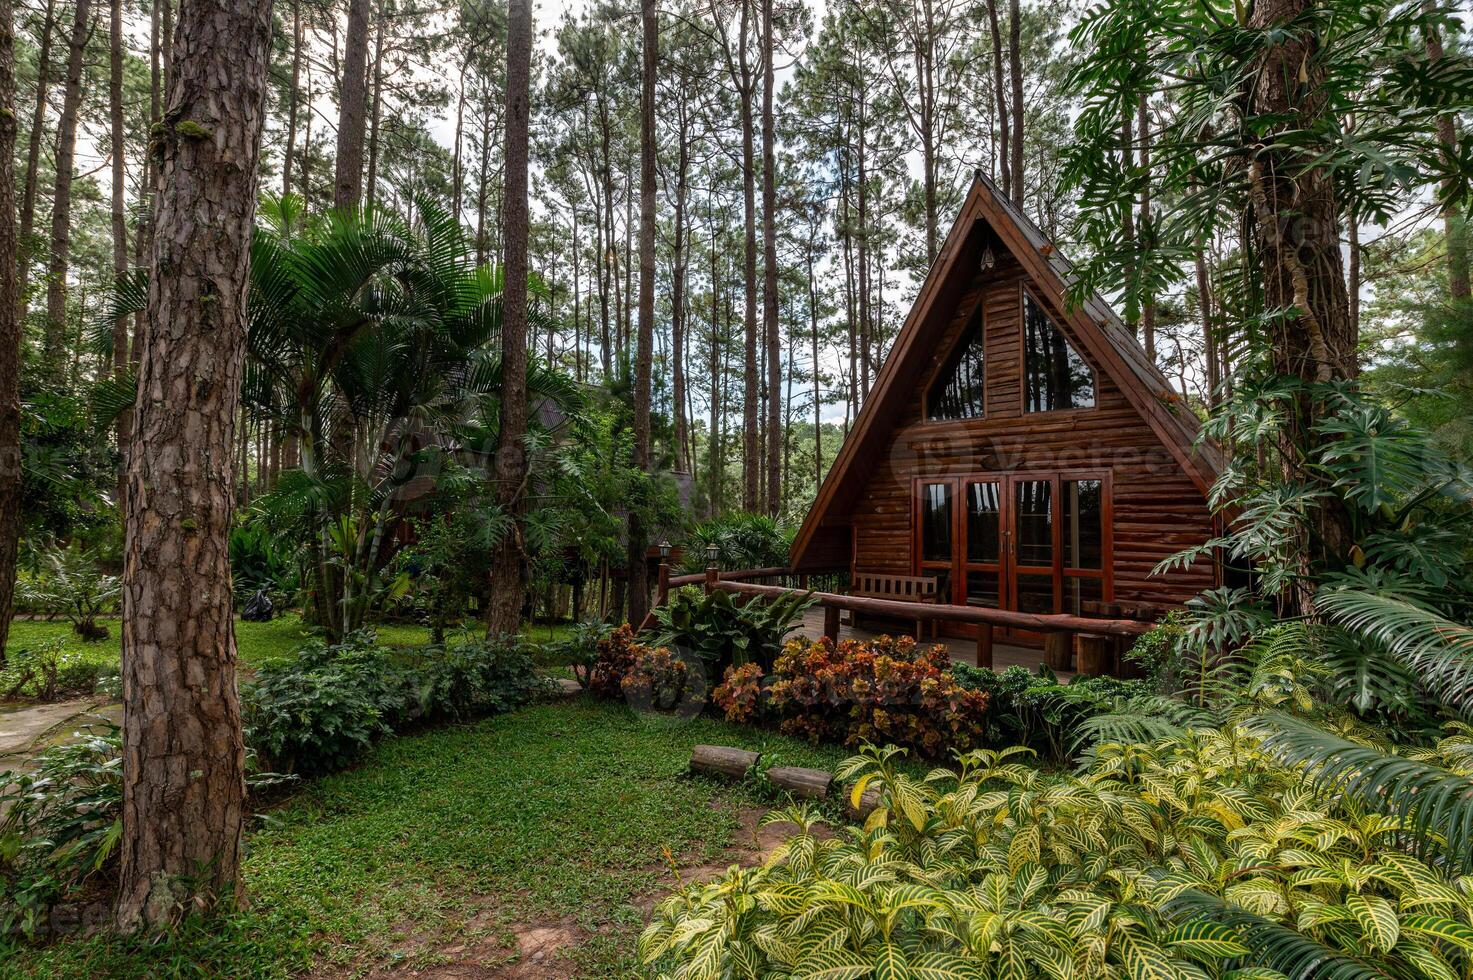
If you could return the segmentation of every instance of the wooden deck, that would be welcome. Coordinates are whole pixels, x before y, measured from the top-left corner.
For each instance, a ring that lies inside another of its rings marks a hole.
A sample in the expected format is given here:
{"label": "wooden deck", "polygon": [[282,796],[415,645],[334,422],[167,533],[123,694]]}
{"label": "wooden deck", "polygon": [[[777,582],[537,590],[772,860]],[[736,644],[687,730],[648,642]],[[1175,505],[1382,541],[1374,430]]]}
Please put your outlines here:
{"label": "wooden deck", "polygon": [[[993,670],[1002,671],[1012,666],[1021,666],[1034,674],[1043,662],[1043,650],[997,642],[993,646]],[[953,660],[977,666],[977,654],[975,640],[944,636],[935,641],[946,646]],[[824,608],[819,605],[807,610],[802,624],[796,632],[806,637],[817,638],[823,635]],[[853,638],[868,639],[880,634],[874,631],[846,626],[841,626],[841,639]],[[896,629],[889,631],[893,636],[901,632],[911,635],[901,624],[896,624]],[[1062,681],[1074,676],[1070,672],[1056,672]]]}

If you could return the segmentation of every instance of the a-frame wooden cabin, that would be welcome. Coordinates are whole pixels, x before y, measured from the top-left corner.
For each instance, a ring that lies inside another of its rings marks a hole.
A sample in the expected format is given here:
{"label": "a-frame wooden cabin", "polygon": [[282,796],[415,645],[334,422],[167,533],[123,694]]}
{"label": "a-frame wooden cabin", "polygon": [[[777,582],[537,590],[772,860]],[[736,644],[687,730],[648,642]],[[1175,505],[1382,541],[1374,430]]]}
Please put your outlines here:
{"label": "a-frame wooden cabin", "polygon": [[939,601],[1040,613],[1096,614],[1179,604],[1216,583],[1210,563],[1158,578],[1149,574],[1161,559],[1212,536],[1214,521],[1205,498],[1221,464],[1216,448],[1199,444],[1197,419],[1147,357],[1130,331],[1097,295],[1072,307],[1068,301],[1070,266],[1038,228],[985,177],[977,176],[881,371],[792,546],[791,565],[798,572],[848,568],[852,575],[936,576]]}

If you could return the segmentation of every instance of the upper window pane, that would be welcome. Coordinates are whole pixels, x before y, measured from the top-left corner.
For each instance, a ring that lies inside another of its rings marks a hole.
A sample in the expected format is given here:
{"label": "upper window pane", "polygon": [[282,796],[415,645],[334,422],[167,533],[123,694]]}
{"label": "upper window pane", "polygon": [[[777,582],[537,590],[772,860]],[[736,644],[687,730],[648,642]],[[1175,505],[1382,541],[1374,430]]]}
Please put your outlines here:
{"label": "upper window pane", "polygon": [[945,561],[951,559],[952,509],[952,489],[950,484],[935,483],[922,485],[921,508],[921,534],[922,560],[933,561]]}
{"label": "upper window pane", "polygon": [[1062,484],[1064,566],[1069,568],[1098,569],[1102,567],[1103,515],[1102,484],[1101,480],[1065,480]]}
{"label": "upper window pane", "polygon": [[991,563],[998,561],[1000,552],[999,529],[1000,512],[999,485],[993,482],[972,483],[967,486],[967,561]]}
{"label": "upper window pane", "polygon": [[929,420],[948,420],[981,417],[985,414],[984,360],[984,334],[982,320],[982,306],[979,302],[948,360],[938,374],[927,395],[927,410]]}
{"label": "upper window pane", "polygon": [[1025,289],[1024,299],[1024,409],[1031,412],[1094,407],[1095,403],[1095,389],[1093,373],[1085,362],[1073,349],[1055,323]]}

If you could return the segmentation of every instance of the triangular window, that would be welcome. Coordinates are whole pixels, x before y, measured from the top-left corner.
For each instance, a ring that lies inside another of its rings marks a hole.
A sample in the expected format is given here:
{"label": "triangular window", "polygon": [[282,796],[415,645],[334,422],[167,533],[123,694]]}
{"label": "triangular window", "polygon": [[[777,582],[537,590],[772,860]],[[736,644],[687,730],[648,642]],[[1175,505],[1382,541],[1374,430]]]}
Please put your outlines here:
{"label": "triangular window", "polygon": [[1096,399],[1094,375],[1089,366],[1072,347],[1058,326],[1026,289],[1024,295],[1024,410],[1030,412],[1088,408],[1094,407]]}
{"label": "triangular window", "polygon": [[936,376],[927,394],[927,417],[931,420],[950,420],[982,417],[985,413],[984,338],[982,306],[979,302],[948,359]]}

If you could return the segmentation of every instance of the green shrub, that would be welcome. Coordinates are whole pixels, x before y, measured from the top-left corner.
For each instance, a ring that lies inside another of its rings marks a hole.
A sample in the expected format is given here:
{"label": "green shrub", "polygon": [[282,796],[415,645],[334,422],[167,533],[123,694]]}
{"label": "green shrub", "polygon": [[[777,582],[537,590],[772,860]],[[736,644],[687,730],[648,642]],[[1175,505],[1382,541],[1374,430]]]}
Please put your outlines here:
{"label": "green shrub", "polygon": [[271,662],[260,669],[255,680],[242,688],[242,712],[247,741],[273,769],[291,773],[316,774],[344,767],[366,751],[373,741],[413,714],[409,672],[392,662],[385,652],[372,645],[372,634],[361,632],[349,635],[342,644],[330,646],[317,640],[301,649],[295,659]]}
{"label": "green shrub", "polygon": [[97,642],[107,638],[110,631],[96,620],[116,605],[121,595],[121,582],[118,576],[103,574],[93,553],[74,544],[66,548],[51,548],[41,555],[41,573],[37,579],[21,583],[23,600],[30,607],[65,616],[72,625],[74,632],[86,642]]}
{"label": "green shrub", "polygon": [[6,668],[0,671],[0,696],[7,699],[23,697],[46,701],[92,692],[109,679],[118,676],[119,666],[116,651],[78,650],[67,646],[64,641],[57,639],[33,649],[23,648],[9,651]]}
{"label": "green shrub", "polygon": [[958,683],[970,689],[987,693],[991,707],[986,742],[992,746],[1017,745],[1033,749],[1047,761],[1055,765],[1067,763],[1080,746],[1086,723],[1152,691],[1148,682],[1107,677],[1076,676],[1063,684],[1047,666],[1041,666],[1037,675],[1017,665],[1000,672],[956,663],[951,670]]}
{"label": "green shrub", "polygon": [[728,666],[740,666],[755,661],[765,670],[771,669],[786,636],[801,622],[803,613],[817,601],[809,595],[793,592],[779,598],[744,597],[721,591],[707,593],[699,586],[688,586],[672,592],[666,604],[652,610],[658,625],[652,634],[649,645],[670,647],[691,653],[703,660],[712,676],[717,676]]}
{"label": "green shrub", "polygon": [[444,647],[430,646],[418,651],[407,675],[420,683],[421,701],[428,716],[462,718],[507,711],[526,703],[547,690],[547,681],[538,674],[527,647],[502,638],[469,640]]}
{"label": "green shrub", "polygon": [[566,635],[542,645],[539,662],[546,666],[570,667],[576,681],[586,690],[590,685],[592,669],[598,658],[600,642],[607,638],[611,631],[608,625],[595,619],[572,626]]}
{"label": "green shrub", "polygon": [[282,605],[286,605],[296,592],[298,576],[294,554],[295,548],[287,544],[262,521],[236,524],[232,527],[229,540],[229,557],[231,566],[233,590],[237,603],[242,604],[258,591],[264,589]]}
{"label": "green shrub", "polygon": [[108,872],[121,831],[122,772],[120,728],[106,724],[88,729],[81,740],[47,749],[38,756],[31,771],[0,773],[0,895],[0,935],[17,930],[32,936],[44,923],[45,914],[56,901],[94,875]]}
{"label": "green shrub", "polygon": [[537,674],[526,647],[504,640],[467,640],[447,646],[434,645],[407,651],[376,647],[371,631],[358,631],[334,646],[315,640],[299,650],[295,658],[271,662],[260,670],[255,681],[242,689],[243,714],[248,744],[273,768],[283,772],[317,774],[345,767],[363,753],[378,737],[418,721],[439,718],[464,718],[507,710],[525,703],[546,690],[546,681]]}

